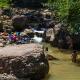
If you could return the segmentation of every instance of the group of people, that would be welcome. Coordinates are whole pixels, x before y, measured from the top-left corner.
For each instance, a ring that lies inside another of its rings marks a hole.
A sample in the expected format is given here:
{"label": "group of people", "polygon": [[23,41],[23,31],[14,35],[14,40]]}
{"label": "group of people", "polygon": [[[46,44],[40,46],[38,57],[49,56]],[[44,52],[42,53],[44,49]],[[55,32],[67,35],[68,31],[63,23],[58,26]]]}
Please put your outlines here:
{"label": "group of people", "polygon": [[5,32],[1,32],[0,35],[0,43],[4,44],[2,45],[10,44],[14,44],[12,43],[19,44],[27,43],[30,39],[28,35],[21,35],[21,32],[13,32],[9,33]]}

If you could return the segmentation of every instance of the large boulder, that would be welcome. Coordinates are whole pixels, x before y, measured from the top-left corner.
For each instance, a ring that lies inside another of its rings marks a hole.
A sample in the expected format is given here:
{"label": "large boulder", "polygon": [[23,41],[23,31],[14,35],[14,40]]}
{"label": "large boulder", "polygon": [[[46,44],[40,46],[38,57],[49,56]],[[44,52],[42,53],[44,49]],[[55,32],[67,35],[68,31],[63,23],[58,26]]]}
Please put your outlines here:
{"label": "large boulder", "polygon": [[44,51],[41,45],[37,44],[24,44],[22,45],[8,46],[0,49],[0,72],[1,74],[5,73],[9,74],[11,73],[15,75],[16,77],[21,78],[27,78],[31,80],[38,80],[43,78],[48,73],[49,69],[48,61],[47,60],[45,56]]}
{"label": "large boulder", "polygon": [[13,26],[15,30],[19,31],[24,30],[25,27],[27,22],[27,17],[23,15],[19,16],[21,15],[15,15],[14,17],[13,15],[12,22]]}
{"label": "large boulder", "polygon": [[52,42],[54,40],[55,36],[53,29],[54,28],[49,28],[46,32],[46,41],[48,42]]}
{"label": "large boulder", "polygon": [[66,49],[70,48],[71,42],[71,37],[65,25],[61,24],[57,24],[59,25],[54,26],[54,29],[55,37],[52,43],[50,43],[54,46],[57,46],[59,48]]}

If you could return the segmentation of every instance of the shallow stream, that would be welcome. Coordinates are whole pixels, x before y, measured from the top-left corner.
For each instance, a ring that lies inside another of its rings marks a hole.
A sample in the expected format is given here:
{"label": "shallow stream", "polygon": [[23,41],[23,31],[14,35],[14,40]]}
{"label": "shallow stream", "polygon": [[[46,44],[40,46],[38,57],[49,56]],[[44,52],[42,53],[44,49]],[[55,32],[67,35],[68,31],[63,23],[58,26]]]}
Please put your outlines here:
{"label": "shallow stream", "polygon": [[[55,60],[49,61],[50,69],[49,73],[44,80],[80,80],[80,62],[78,63],[72,63],[71,58],[71,51],[66,50],[62,51],[58,50],[60,49],[54,48],[53,49],[50,45],[46,45],[49,47],[49,52],[47,53],[53,56],[59,60]],[[80,58],[80,54],[78,54],[78,60]]]}

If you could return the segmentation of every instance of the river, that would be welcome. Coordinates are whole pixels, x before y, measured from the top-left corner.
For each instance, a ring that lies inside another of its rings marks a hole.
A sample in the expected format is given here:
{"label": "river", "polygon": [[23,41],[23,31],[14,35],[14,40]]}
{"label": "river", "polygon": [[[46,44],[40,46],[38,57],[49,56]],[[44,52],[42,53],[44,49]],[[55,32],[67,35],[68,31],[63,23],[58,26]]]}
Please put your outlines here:
{"label": "river", "polygon": [[[60,51],[60,50],[56,48],[53,48],[49,45],[45,45],[49,47],[49,52],[47,53],[53,56],[59,60],[55,60],[49,61],[49,64],[50,68],[49,73],[44,80],[80,80],[80,63],[77,63],[75,64],[71,62],[71,51],[66,50],[62,51]],[[78,60],[80,58],[80,54],[78,54]]]}

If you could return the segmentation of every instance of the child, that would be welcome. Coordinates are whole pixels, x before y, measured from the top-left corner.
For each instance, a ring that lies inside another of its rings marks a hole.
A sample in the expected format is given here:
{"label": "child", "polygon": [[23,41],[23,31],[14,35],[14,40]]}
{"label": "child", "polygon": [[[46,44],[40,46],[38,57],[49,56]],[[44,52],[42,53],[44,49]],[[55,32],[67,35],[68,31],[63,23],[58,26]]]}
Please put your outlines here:
{"label": "child", "polygon": [[74,50],[72,54],[72,62],[76,63],[77,56],[77,52]]}

